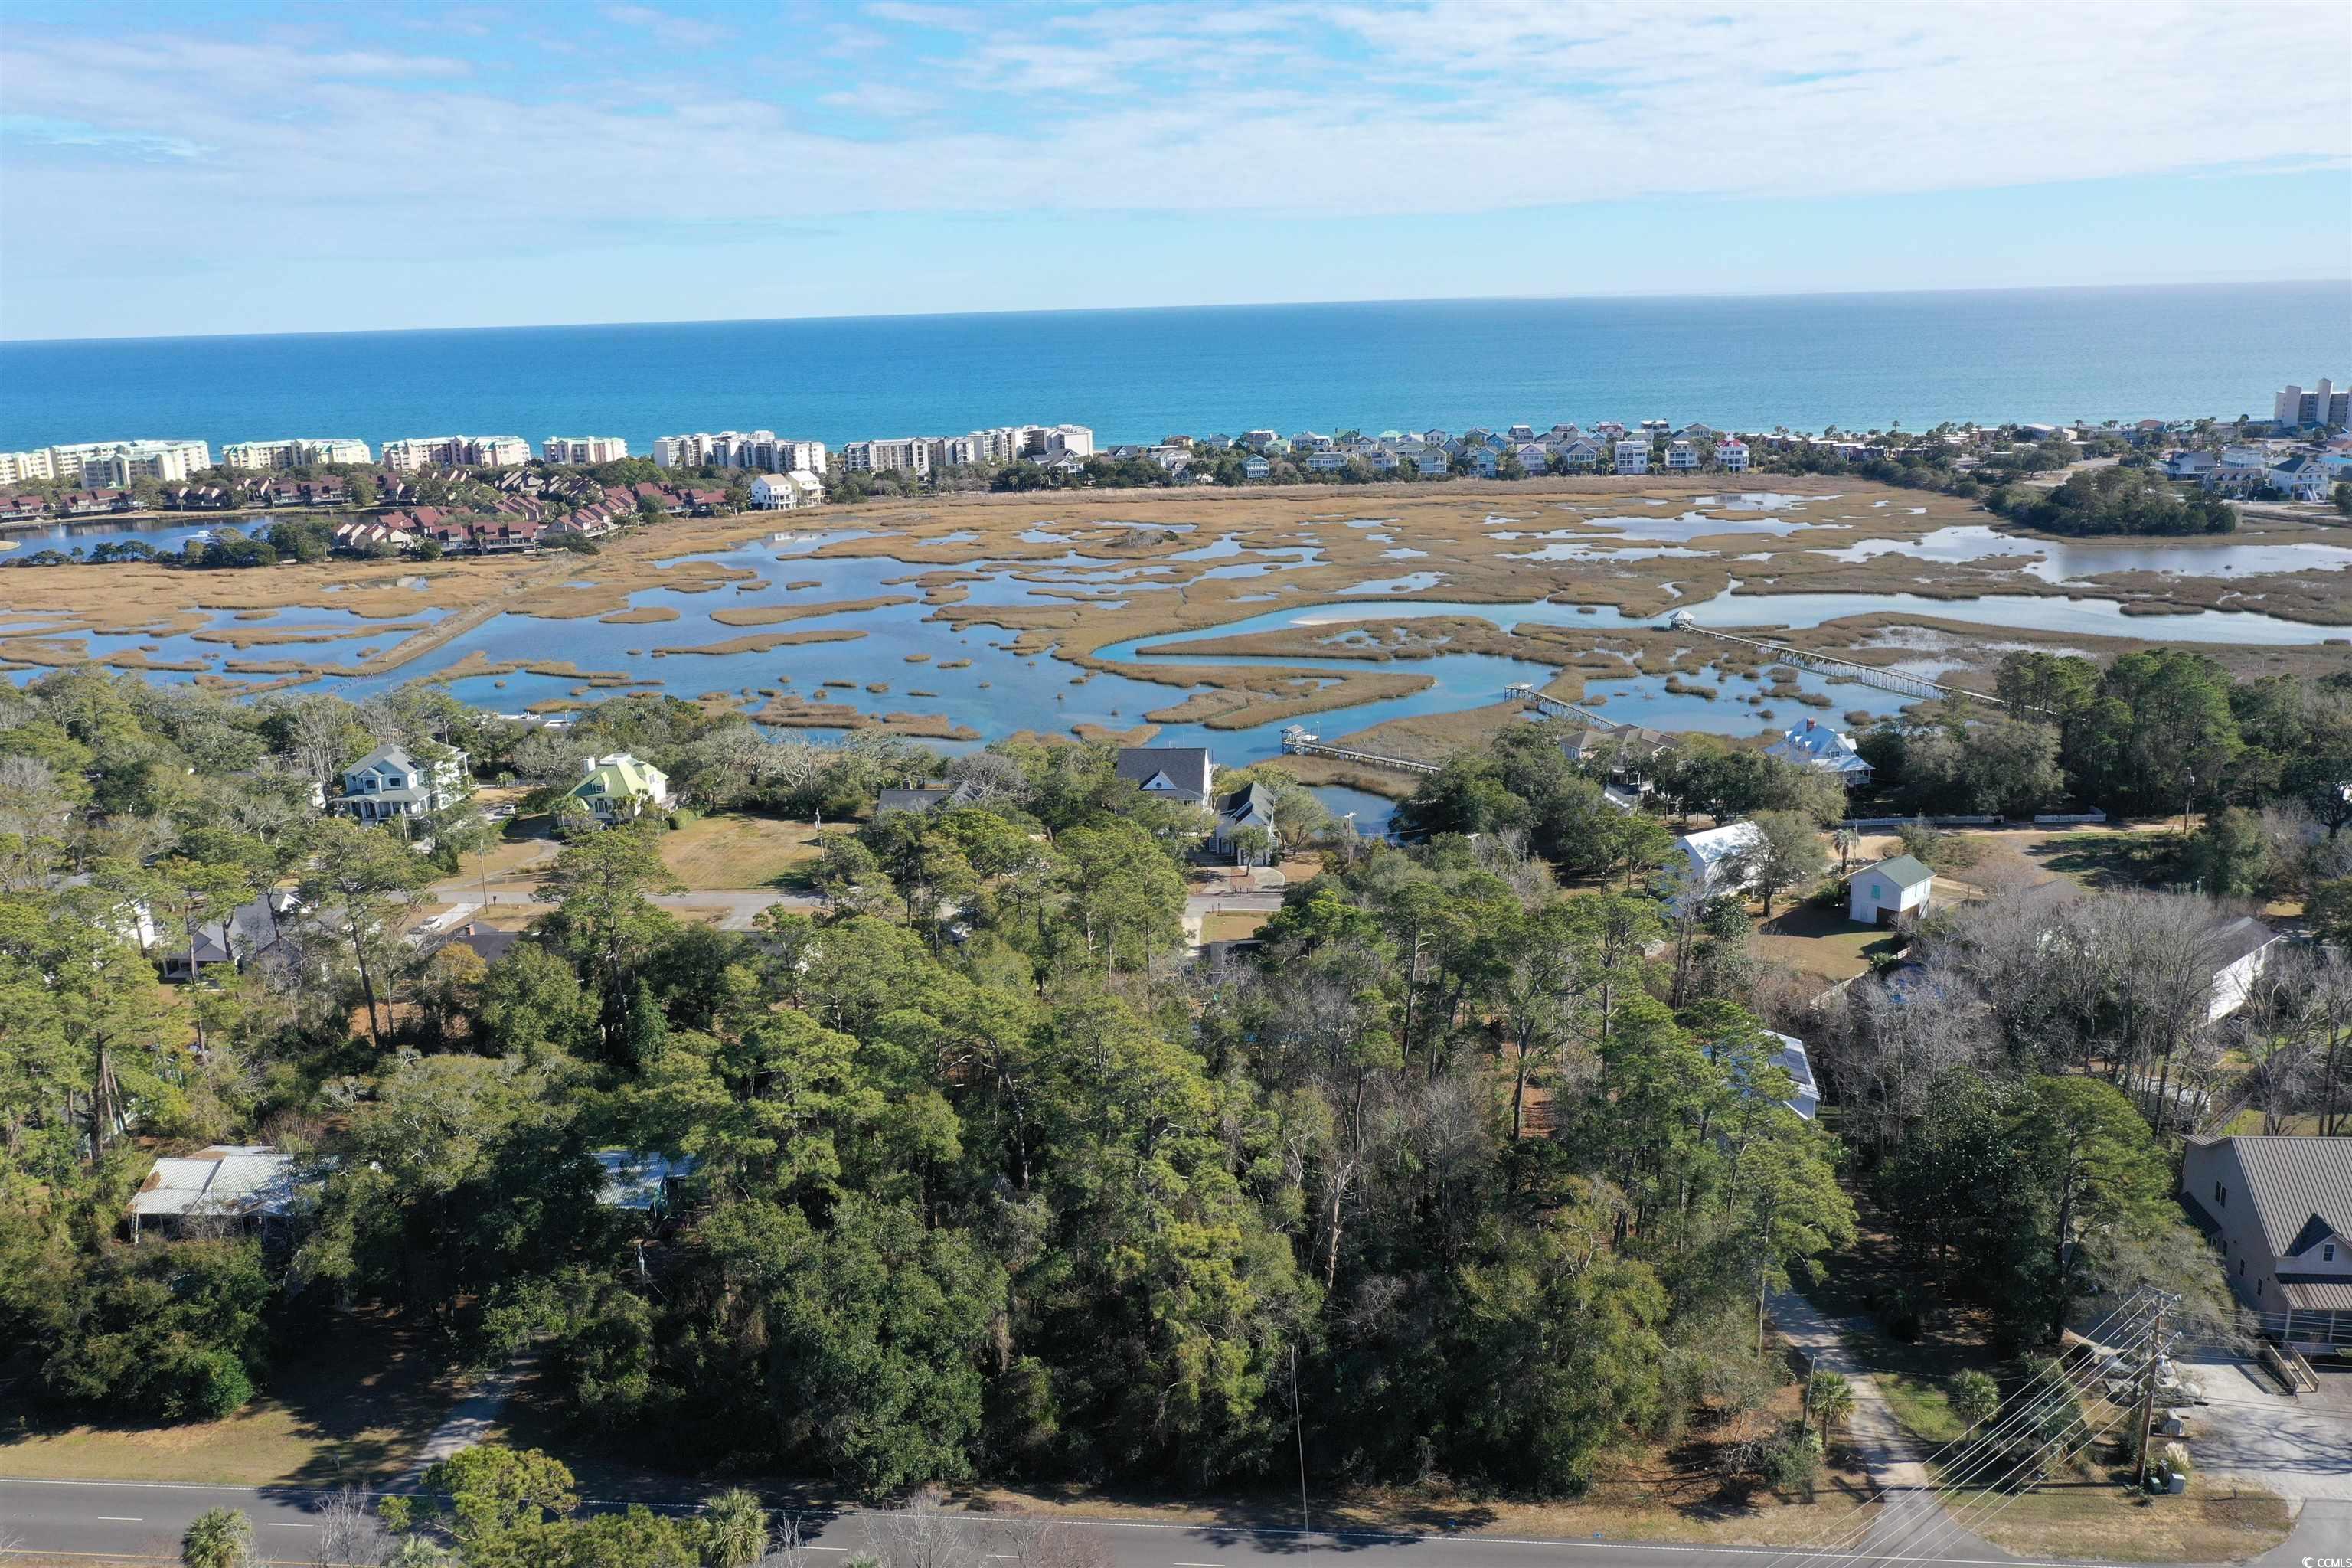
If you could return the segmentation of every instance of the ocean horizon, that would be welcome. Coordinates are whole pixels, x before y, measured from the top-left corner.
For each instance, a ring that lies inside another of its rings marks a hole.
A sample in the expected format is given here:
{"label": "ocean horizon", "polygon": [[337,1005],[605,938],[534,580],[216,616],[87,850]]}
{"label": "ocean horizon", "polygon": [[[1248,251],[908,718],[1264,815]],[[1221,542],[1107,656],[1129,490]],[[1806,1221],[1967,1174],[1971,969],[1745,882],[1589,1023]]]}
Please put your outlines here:
{"label": "ocean horizon", "polygon": [[121,437],[202,438],[213,443],[297,436],[385,439],[438,434],[619,436],[642,455],[656,436],[684,431],[763,428],[829,444],[1028,422],[1087,424],[1104,444],[1250,427],[1369,429],[1653,418],[1749,427],[1924,426],[1948,420],[2265,416],[2277,386],[2352,375],[2352,279],[2316,281],[1761,296],[1664,296],[1349,302],[184,337],[0,341],[0,449]]}

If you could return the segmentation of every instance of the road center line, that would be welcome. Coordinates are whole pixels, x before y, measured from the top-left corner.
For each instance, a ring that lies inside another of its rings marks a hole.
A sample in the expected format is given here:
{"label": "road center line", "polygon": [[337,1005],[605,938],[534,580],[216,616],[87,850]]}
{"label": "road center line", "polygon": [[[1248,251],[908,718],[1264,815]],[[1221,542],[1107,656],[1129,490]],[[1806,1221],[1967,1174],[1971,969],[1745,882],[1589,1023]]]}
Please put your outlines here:
{"label": "road center line", "polygon": [[92,1516],[98,1521],[122,1522],[142,1522],[144,1519],[141,1516]]}

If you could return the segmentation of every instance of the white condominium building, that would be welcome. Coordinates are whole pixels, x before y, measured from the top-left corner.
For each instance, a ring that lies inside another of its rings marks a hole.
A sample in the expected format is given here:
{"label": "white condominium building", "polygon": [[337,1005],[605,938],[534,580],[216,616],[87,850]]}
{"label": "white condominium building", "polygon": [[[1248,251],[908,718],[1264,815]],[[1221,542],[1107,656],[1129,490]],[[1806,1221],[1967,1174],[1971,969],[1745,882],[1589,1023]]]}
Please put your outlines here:
{"label": "white condominium building", "polygon": [[1088,427],[1068,424],[1051,426],[1030,425],[993,427],[972,431],[968,437],[944,439],[969,441],[971,456],[961,461],[1002,463],[1030,459],[1045,460],[1066,455],[1083,457],[1094,455],[1093,431]]}
{"label": "white condominium building", "polygon": [[435,467],[506,467],[520,465],[530,460],[530,447],[521,437],[510,436],[477,437],[453,436],[407,438],[385,442],[382,458],[388,468],[404,473]]}
{"label": "white condominium building", "polygon": [[281,470],[323,464],[365,465],[373,460],[367,442],[354,438],[285,438],[228,444],[222,450],[221,467],[233,469]]}
{"label": "white condominium building", "polygon": [[850,442],[839,450],[845,468],[852,472],[901,471],[925,476],[930,473],[932,440],[922,437]]}
{"label": "white condominium building", "polygon": [[695,468],[713,466],[770,473],[804,471],[822,476],[827,469],[827,447],[820,442],[778,437],[773,431],[762,429],[747,432],[693,433],[658,437],[654,443],[653,460],[663,468]]}
{"label": "white condominium building", "polygon": [[207,442],[150,438],[61,445],[0,455],[0,483],[38,479],[79,483],[88,487],[121,488],[139,477],[176,483],[213,465]]}
{"label": "white condominium building", "polygon": [[1615,442],[1613,449],[1614,471],[1619,474],[1645,474],[1648,470],[1652,442],[1643,438],[1629,438]]}
{"label": "white condominium building", "polygon": [[626,441],[619,437],[549,437],[542,444],[542,459],[550,464],[570,466],[591,466],[625,459],[629,456]]}
{"label": "white condominium building", "polygon": [[0,483],[16,483],[36,480],[49,480],[55,478],[54,467],[48,449],[44,447],[20,451],[0,452]]}

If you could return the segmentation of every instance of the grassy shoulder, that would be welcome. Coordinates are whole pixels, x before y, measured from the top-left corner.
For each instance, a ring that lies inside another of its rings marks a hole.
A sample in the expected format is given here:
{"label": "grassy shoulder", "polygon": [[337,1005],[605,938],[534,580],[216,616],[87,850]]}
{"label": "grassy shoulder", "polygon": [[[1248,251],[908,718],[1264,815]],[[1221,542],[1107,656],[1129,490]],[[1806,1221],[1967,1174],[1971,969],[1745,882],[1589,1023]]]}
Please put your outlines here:
{"label": "grassy shoulder", "polygon": [[0,1475],[43,1479],[134,1479],[158,1482],[232,1486],[383,1484],[408,1473],[420,1446],[445,1415],[458,1392],[422,1332],[405,1324],[355,1314],[337,1331],[292,1347],[273,1364],[269,1386],[247,1406],[224,1420],[150,1426],[64,1422],[16,1397],[0,1398]]}

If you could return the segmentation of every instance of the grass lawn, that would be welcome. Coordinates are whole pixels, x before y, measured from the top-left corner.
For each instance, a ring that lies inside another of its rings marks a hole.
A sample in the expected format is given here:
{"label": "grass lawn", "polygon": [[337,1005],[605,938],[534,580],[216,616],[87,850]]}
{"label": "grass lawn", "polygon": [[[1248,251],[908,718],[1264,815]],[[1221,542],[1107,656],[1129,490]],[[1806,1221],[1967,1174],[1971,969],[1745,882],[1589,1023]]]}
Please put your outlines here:
{"label": "grass lawn", "polygon": [[2183,843],[2177,832],[2152,826],[2145,830],[2105,828],[2054,834],[2039,843],[2019,845],[2029,859],[2088,889],[2137,888],[2175,877]]}
{"label": "grass lawn", "polygon": [[16,1398],[0,1399],[0,1473],[23,1478],[69,1479],[136,1478],[147,1481],[243,1486],[390,1482],[408,1470],[413,1453],[443,1417],[454,1394],[424,1334],[404,1325],[354,1316],[280,1355],[264,1394],[227,1419],[165,1426],[93,1426],[62,1423]]}
{"label": "grass lawn", "polygon": [[1267,912],[1253,910],[1231,910],[1208,913],[1202,917],[1202,942],[1206,942],[1240,940],[1254,936],[1270,916]]}
{"label": "grass lawn", "polygon": [[807,823],[740,813],[719,813],[700,817],[660,837],[663,861],[688,889],[760,889],[781,885],[793,868],[818,856],[820,834],[851,831],[851,825],[829,825],[822,830]]}
{"label": "grass lawn", "polygon": [[1873,955],[1895,952],[1900,942],[1893,931],[1854,923],[1847,918],[1844,908],[1824,909],[1805,902],[1784,909],[1758,927],[1755,943],[1758,953],[1769,960],[1786,963],[1800,972],[1832,982],[1846,980],[1868,972]]}
{"label": "grass lawn", "polygon": [[2188,1494],[2149,1498],[2129,1489],[2130,1470],[2099,1468],[2047,1481],[2032,1491],[2009,1496],[1982,1491],[1961,1492],[1948,1507],[1981,1537],[2013,1554],[2134,1562],[2221,1563],[2245,1560],[2276,1546],[2292,1530],[2293,1519],[2286,1500],[2256,1488],[2192,1477]]}

